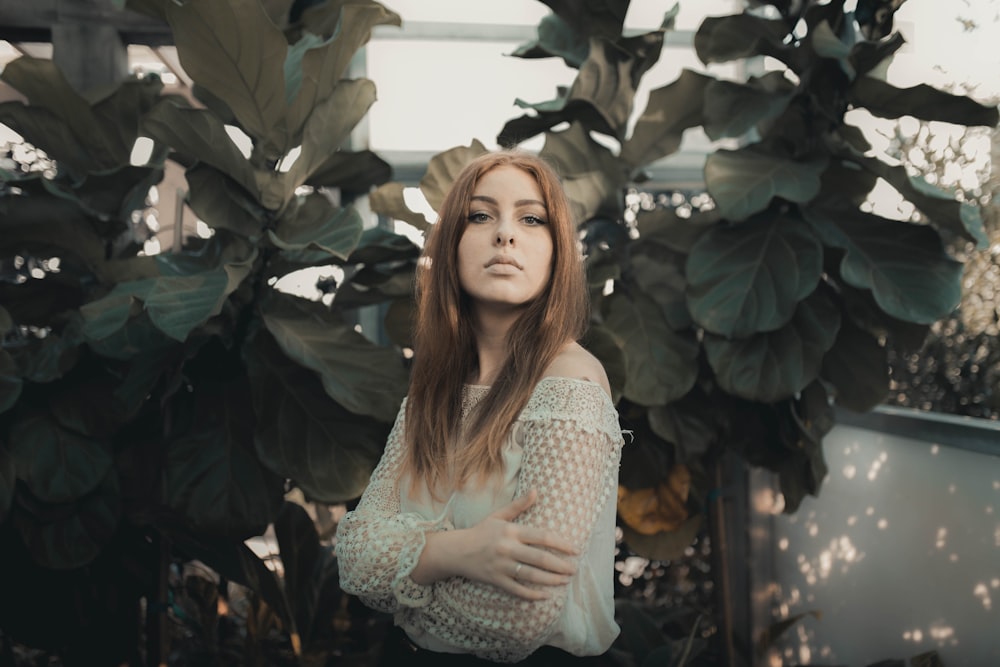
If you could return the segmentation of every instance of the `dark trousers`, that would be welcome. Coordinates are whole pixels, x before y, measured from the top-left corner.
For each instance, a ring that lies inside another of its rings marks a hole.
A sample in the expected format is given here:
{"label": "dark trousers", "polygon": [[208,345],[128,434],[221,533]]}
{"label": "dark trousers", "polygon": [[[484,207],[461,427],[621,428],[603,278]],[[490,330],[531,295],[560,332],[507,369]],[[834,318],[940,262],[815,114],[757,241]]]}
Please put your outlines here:
{"label": "dark trousers", "polygon": [[[440,653],[418,647],[409,639],[401,628],[394,626],[386,635],[379,667],[480,667],[493,666],[505,663],[497,663],[465,654]],[[543,646],[537,650],[524,660],[514,664],[520,667],[594,667],[604,664],[600,656],[590,657],[578,657],[555,647]]]}

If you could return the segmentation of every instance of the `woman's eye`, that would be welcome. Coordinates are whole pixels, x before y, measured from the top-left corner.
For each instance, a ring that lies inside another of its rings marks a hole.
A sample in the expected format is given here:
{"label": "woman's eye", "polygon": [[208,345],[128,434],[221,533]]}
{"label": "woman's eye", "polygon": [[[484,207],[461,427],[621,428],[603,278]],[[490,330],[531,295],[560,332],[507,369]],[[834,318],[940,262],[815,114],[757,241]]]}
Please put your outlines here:
{"label": "woman's eye", "polygon": [[486,213],[478,212],[469,214],[468,219],[469,223],[470,222],[482,223],[488,221],[488,216]]}
{"label": "woman's eye", "polygon": [[528,215],[523,218],[524,222],[529,225],[542,225],[547,224],[545,220],[537,216],[532,215]]}

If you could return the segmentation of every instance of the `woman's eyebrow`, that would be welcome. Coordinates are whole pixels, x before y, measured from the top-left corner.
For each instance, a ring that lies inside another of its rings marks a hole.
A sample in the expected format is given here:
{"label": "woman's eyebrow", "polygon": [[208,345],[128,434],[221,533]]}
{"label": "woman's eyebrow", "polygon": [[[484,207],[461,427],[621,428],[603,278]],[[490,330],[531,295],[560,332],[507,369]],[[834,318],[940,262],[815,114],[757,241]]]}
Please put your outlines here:
{"label": "woman's eyebrow", "polygon": [[[535,205],[540,207],[545,208],[544,203],[538,200],[530,199],[521,199],[514,202],[515,207],[519,207]],[[482,200],[495,206],[498,205],[498,201],[490,196],[482,195],[472,195],[469,200]]]}

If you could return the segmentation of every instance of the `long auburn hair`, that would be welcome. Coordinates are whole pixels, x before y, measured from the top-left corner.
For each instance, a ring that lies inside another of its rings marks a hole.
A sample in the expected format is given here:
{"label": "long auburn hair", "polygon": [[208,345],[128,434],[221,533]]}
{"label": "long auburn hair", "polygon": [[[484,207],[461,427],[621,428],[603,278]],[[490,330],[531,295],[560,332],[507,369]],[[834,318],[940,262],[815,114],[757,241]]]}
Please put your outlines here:
{"label": "long auburn hair", "polygon": [[[508,433],[545,370],[567,342],[578,340],[585,333],[588,319],[588,295],[576,228],[560,179],[551,166],[541,158],[517,149],[486,153],[470,162],[457,177],[440,208],[438,221],[428,236],[416,275],[415,353],[405,415],[405,440],[408,447],[401,474],[424,480],[433,496],[447,479],[458,489],[471,480],[503,470],[502,447]],[[554,243],[550,283],[526,308],[509,331],[506,343],[507,357],[491,387],[463,427],[461,410],[463,386],[479,367],[470,300],[461,288],[458,273],[458,245],[468,223],[470,201],[480,177],[499,166],[513,166],[531,175],[539,186],[547,212],[547,227]]]}

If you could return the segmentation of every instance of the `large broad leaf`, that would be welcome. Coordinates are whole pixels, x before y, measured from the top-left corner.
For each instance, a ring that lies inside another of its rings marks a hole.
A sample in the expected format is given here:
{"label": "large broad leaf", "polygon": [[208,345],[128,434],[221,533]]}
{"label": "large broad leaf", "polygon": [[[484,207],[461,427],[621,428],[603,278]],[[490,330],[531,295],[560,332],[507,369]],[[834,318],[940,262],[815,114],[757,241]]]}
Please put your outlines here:
{"label": "large broad leaf", "polygon": [[416,259],[420,254],[420,248],[406,237],[379,227],[364,230],[359,244],[348,260],[352,264],[363,264],[370,265],[385,262],[395,262]]}
{"label": "large broad leaf", "polygon": [[401,265],[380,267],[376,266],[364,266],[346,281],[338,287],[334,301],[335,306],[341,308],[353,308],[407,297],[413,294],[414,266],[411,262]]}
{"label": "large broad leaf", "polygon": [[229,137],[222,122],[211,112],[182,105],[173,99],[165,99],[146,115],[143,121],[143,132],[158,141],[163,142],[182,154],[210,165],[232,178],[248,192],[258,196],[259,191],[252,167]]}
{"label": "large broad leaf", "polygon": [[[75,156],[83,157],[72,145],[60,147],[54,140],[59,134],[50,139],[40,136],[31,137],[41,143],[35,144],[47,151],[52,148],[52,157],[71,158],[71,166],[87,172],[91,169],[110,169],[127,163],[132,147],[129,134],[134,142],[134,126],[130,131],[120,117],[112,124],[102,123],[86,100],[76,92],[51,60],[23,57],[7,64],[0,77],[27,97],[33,106],[41,107],[63,122],[74,139],[86,152],[90,159],[88,164],[73,158]],[[134,107],[129,110],[137,120],[143,109]],[[143,85],[147,90],[159,84],[152,79]],[[39,129],[39,125],[29,125],[28,128]],[[37,134],[30,129],[29,134]]]}
{"label": "large broad leaf", "polygon": [[257,337],[247,361],[257,420],[254,442],[261,461],[277,474],[293,480],[309,498],[326,503],[342,502],[359,497],[368,483],[370,475],[381,454],[388,431],[385,424],[347,411],[328,396],[318,375],[289,359],[267,333]]}
{"label": "large broad leaf", "polygon": [[614,220],[619,218],[624,204],[624,187],[627,179],[621,163],[608,149],[591,139],[585,128],[578,124],[573,124],[570,128],[562,132],[548,134],[540,155],[554,165],[562,178],[565,190],[573,208],[575,221],[583,222],[595,217],[604,217]]}
{"label": "large broad leaf", "polygon": [[850,319],[843,319],[834,345],[823,359],[821,377],[835,387],[834,398],[838,404],[858,412],[866,412],[885,401],[889,387],[889,366],[886,350],[874,336],[856,326]]}
{"label": "large broad leaf", "polygon": [[769,403],[788,398],[803,389],[818,376],[824,355],[833,345],[840,322],[840,312],[821,291],[817,290],[808,298],[799,304],[790,323],[778,330],[741,339],[729,339],[706,333],[704,344],[708,360],[720,386],[729,393],[748,400]]}
{"label": "large broad leaf", "polygon": [[339,188],[343,191],[354,193],[367,193],[371,186],[386,183],[391,178],[392,168],[386,161],[371,151],[365,150],[356,152],[339,151],[332,154],[320,165],[306,181],[307,186]]}
{"label": "large broad leaf", "polygon": [[663,42],[663,31],[656,31],[615,43],[597,39],[592,40],[588,56],[567,95],[556,102],[551,110],[536,107],[538,114],[508,122],[496,141],[503,146],[516,144],[562,122],[579,122],[590,129],[616,137],[619,141],[623,140],[640,79],[659,58]]}
{"label": "large broad leaf", "polygon": [[133,212],[146,206],[146,198],[151,187],[162,179],[163,170],[143,167],[127,166],[88,174],[83,181],[70,186],[64,181],[43,181],[50,194],[72,200],[93,219],[92,223],[102,236],[117,236],[128,229],[128,222]]}
{"label": "large broad leaf", "polygon": [[[120,282],[106,295],[81,307],[80,312],[84,319],[83,334],[90,341],[97,342],[110,336],[123,327],[127,321],[142,308],[156,326],[173,339],[183,342],[193,329],[220,312],[227,296],[237,289],[242,281],[247,276],[256,257],[256,248],[233,242],[222,250],[221,266],[203,271],[199,265],[200,259],[181,256],[159,255],[154,258],[155,267],[160,276]],[[231,257],[237,252],[250,252],[248,257]]]}
{"label": "large broad leaf", "polygon": [[743,220],[767,207],[773,197],[780,197],[793,202],[806,203],[819,192],[821,175],[826,167],[826,160],[796,161],[756,151],[752,149],[719,150],[709,155],[706,161],[704,171],[706,184],[722,215],[731,220]]}
{"label": "large broad leaf", "polygon": [[746,85],[722,80],[709,80],[704,91],[704,129],[709,138],[715,140],[727,137],[738,137],[752,129],[759,123],[777,117],[787,108],[796,87],[785,78],[783,72],[771,72],[759,78],[751,78]]}
{"label": "large broad leaf", "polygon": [[692,320],[686,304],[686,295],[687,281],[684,274],[685,257],[668,246],[654,241],[649,237],[641,237],[630,247],[631,271],[630,276],[643,293],[659,304],[670,327],[676,331],[691,327]]}
{"label": "large broad leaf", "polygon": [[669,405],[652,407],[646,412],[650,427],[663,440],[673,445],[674,455],[674,462],[685,464],[700,459],[719,438],[720,427],[713,415],[706,413],[703,401],[689,400],[693,393]]}
{"label": "large broad leaf", "polygon": [[66,121],[47,109],[25,105],[18,101],[0,102],[0,122],[20,134],[26,142],[44,150],[49,157],[57,161],[61,167],[66,168],[78,178],[100,164]]}
{"label": "large broad leaf", "polygon": [[14,360],[6,350],[0,348],[0,413],[7,411],[16,403],[21,394],[23,386],[23,381]]}
{"label": "large broad leaf", "polygon": [[849,90],[853,105],[864,107],[875,116],[886,118],[898,118],[902,116],[912,116],[921,120],[938,121],[969,126],[995,126],[1000,118],[997,107],[983,105],[968,97],[950,94],[924,84],[902,89],[876,78],[865,76],[856,80]]}
{"label": "large broad leaf", "polygon": [[[258,181],[261,185],[262,201],[266,208],[278,209],[293,196],[296,189],[312,177],[327,161],[330,155],[338,150],[355,126],[360,122],[376,99],[375,85],[367,79],[341,80],[329,96],[313,109],[304,126],[301,153],[282,180],[272,187],[269,180]],[[258,177],[271,174],[259,173]]]}
{"label": "large broad leaf", "polygon": [[407,386],[407,376],[397,352],[375,345],[347,324],[339,321],[321,304],[280,294],[273,294],[263,307],[264,324],[287,355],[304,366],[320,373],[325,390],[339,404],[355,414],[371,416],[389,423],[394,419]]}
{"label": "large broad leaf", "polygon": [[63,505],[28,508],[18,503],[12,511],[13,522],[32,557],[39,565],[55,570],[68,570],[82,567],[96,558],[115,535],[121,510],[121,501],[117,473],[110,468],[97,488],[71,505]]}
{"label": "large broad leaf", "polygon": [[214,2],[167,3],[167,17],[171,25],[181,65],[192,79],[213,92],[232,110],[242,127],[253,137],[272,147],[269,158],[279,157],[292,147],[288,143],[283,65],[285,61],[288,45],[281,31],[269,18],[257,0],[226,0]]}
{"label": "large broad leaf", "polygon": [[269,238],[277,246],[285,250],[321,250],[345,261],[361,238],[363,222],[357,211],[352,207],[341,208],[333,206],[326,196],[317,191],[307,196],[302,197],[298,206],[279,220],[276,229],[267,231]]}
{"label": "large broad leaf", "polygon": [[589,40],[583,35],[572,29],[562,18],[555,14],[550,14],[543,18],[537,29],[537,38],[518,47],[510,55],[523,58],[532,58],[561,57],[568,67],[577,68],[586,60],[590,46]]}
{"label": "large broad leaf", "polygon": [[617,342],[613,333],[603,326],[595,324],[589,328],[582,342],[583,346],[599,359],[606,372],[612,392],[613,402],[617,404],[622,395],[627,379],[627,368],[625,354]]}
{"label": "large broad leaf", "polygon": [[398,220],[404,221],[422,230],[427,230],[430,226],[424,214],[410,209],[405,202],[404,191],[407,186],[398,182],[391,182],[376,188],[369,196],[369,204],[373,212]]}
{"label": "large broad leaf", "polygon": [[694,45],[699,59],[706,64],[732,61],[755,56],[768,55],[784,61],[790,48],[783,42],[790,29],[783,19],[766,19],[745,13],[735,15],[716,17],[705,17],[695,35]]}
{"label": "large broad leaf", "polygon": [[13,457],[9,453],[7,449],[0,442],[0,523],[5,522],[11,507],[15,489],[16,481],[16,470]]}
{"label": "large broad leaf", "polygon": [[962,264],[952,259],[945,253],[939,235],[932,227],[888,220],[862,212],[836,212],[836,218],[822,210],[806,210],[806,218],[823,238],[824,243],[846,251],[840,267],[841,276],[851,286],[872,290],[875,300],[884,311],[895,318],[911,322],[929,324],[949,314],[961,299]]}
{"label": "large broad leaf", "polygon": [[685,269],[688,282],[687,304],[694,320],[707,330],[725,337],[742,338],[758,332],[774,331],[790,321],[798,303],[815,289],[822,271],[822,246],[809,226],[794,218],[763,216],[742,224],[729,227],[717,227],[702,236],[690,251]]}
{"label": "large broad leaf", "polygon": [[44,502],[53,503],[71,502],[93,491],[105,478],[112,466],[112,453],[109,443],[85,437],[64,429],[47,417],[36,415],[21,419],[12,426],[9,441],[9,452],[14,461],[18,478],[23,481],[33,495]]}
{"label": "large broad leaf", "polygon": [[309,116],[317,105],[329,96],[343,75],[353,55],[369,38],[374,26],[384,24],[401,25],[401,18],[377,2],[353,2],[343,4],[336,31],[330,39],[321,42],[315,35],[306,35],[290,49],[284,66],[286,85],[294,79],[298,84],[288,90],[288,128],[292,147],[301,143],[303,129]]}
{"label": "large broad leaf", "polygon": [[438,154],[431,158],[426,171],[420,182],[420,189],[430,205],[435,211],[439,211],[446,195],[460,172],[474,159],[487,152],[485,146],[475,138],[468,147],[464,146],[455,147]]}
{"label": "large broad leaf", "polygon": [[676,333],[668,326],[659,307],[647,297],[640,295],[629,297],[615,293],[606,300],[604,325],[618,340],[625,354],[627,374],[623,395],[634,403],[649,406],[666,404],[681,397],[689,391],[696,381],[698,345],[692,335]]}
{"label": "large broad leaf", "polygon": [[678,150],[685,130],[703,124],[704,91],[713,78],[685,68],[674,82],[650,92],[646,108],[638,119],[631,135],[622,148],[621,158],[633,169],[653,162]]}
{"label": "large broad leaf", "polygon": [[289,618],[288,603],[282,590],[276,574],[242,541],[237,541],[223,536],[208,534],[193,535],[189,529],[166,523],[161,521],[159,526],[170,540],[171,547],[188,558],[203,562],[226,579],[244,586],[253,592],[284,619]]}
{"label": "large broad leaf", "polygon": [[576,31],[588,37],[596,36],[611,41],[617,40],[621,35],[622,29],[630,0],[541,0],[548,6],[569,25]]}
{"label": "large broad leaf", "polygon": [[274,518],[280,506],[283,488],[283,481],[262,465],[252,445],[255,425],[252,412],[249,386],[232,385],[214,390],[203,386],[196,421],[191,429],[168,443],[165,464],[165,488],[167,505],[186,519],[187,524],[199,531],[244,538],[261,533]]}
{"label": "large broad leaf", "polygon": [[894,33],[887,38],[876,41],[861,41],[855,44],[849,60],[857,75],[862,76],[867,74],[905,45],[905,40],[900,33]]}
{"label": "large broad leaf", "polygon": [[956,200],[953,194],[931,184],[919,176],[911,176],[903,165],[892,166],[876,158],[856,155],[852,158],[869,171],[885,180],[912,203],[937,227],[946,229],[976,243],[979,250],[985,249],[989,244],[979,206]]}
{"label": "large broad leaf", "polygon": [[252,194],[248,192],[234,180],[218,169],[206,163],[199,163],[185,171],[185,175],[189,189],[187,202],[200,219],[213,228],[230,230],[254,241],[260,237],[266,213]]}

